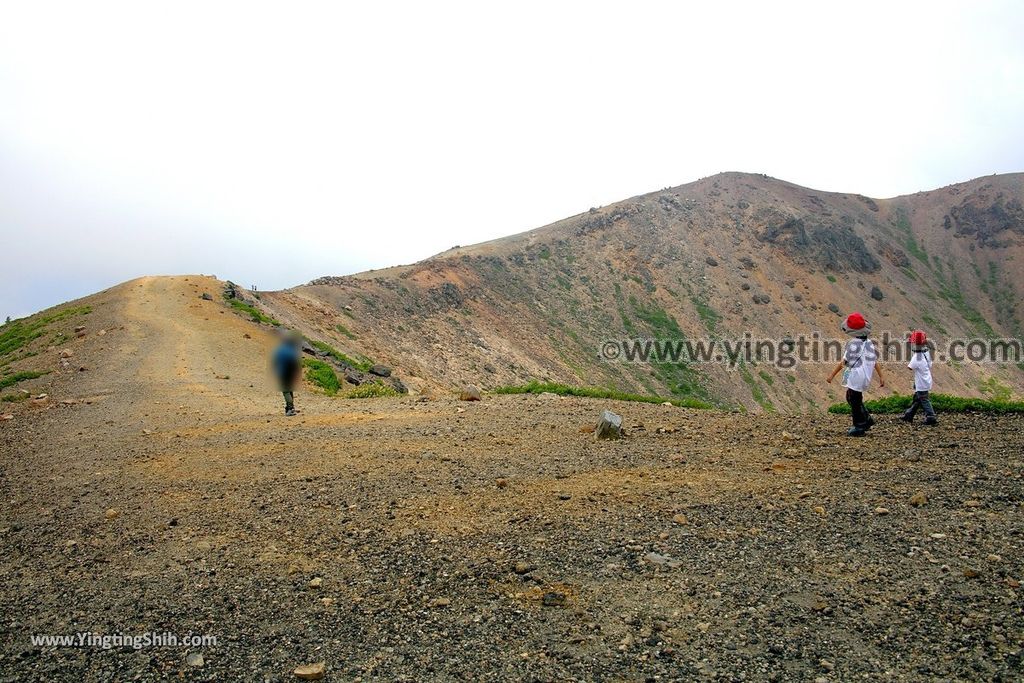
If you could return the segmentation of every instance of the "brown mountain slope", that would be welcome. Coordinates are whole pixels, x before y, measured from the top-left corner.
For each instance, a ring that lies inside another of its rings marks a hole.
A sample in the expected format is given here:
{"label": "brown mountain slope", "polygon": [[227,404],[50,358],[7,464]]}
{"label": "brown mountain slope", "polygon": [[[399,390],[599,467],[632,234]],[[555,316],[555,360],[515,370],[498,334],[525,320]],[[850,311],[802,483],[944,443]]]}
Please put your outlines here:
{"label": "brown mountain slope", "polygon": [[[1024,242],[1024,174],[987,177],[933,191],[884,200],[812,190],[760,175],[728,173],[592,210],[536,230],[473,246],[455,248],[416,264],[342,277],[324,277],[305,286],[263,296],[263,301],[281,321],[314,331],[340,348],[394,365],[414,390],[425,385],[450,387],[466,381],[492,387],[538,379],[700,398],[721,404],[803,411],[840,398],[841,389],[824,384],[825,365],[811,363],[784,370],[766,359],[731,370],[719,364],[657,365],[603,361],[600,356],[603,340],[631,338],[783,338],[820,333],[839,338],[838,327],[844,313],[859,309],[873,321],[876,336],[887,330],[897,337],[920,327],[941,344],[953,338],[983,336],[1020,337],[1022,314],[1019,309]],[[937,370],[938,390],[971,395],[984,391],[1022,390],[1019,367],[949,363]],[[886,390],[907,391],[907,370],[893,363],[895,379]]]}

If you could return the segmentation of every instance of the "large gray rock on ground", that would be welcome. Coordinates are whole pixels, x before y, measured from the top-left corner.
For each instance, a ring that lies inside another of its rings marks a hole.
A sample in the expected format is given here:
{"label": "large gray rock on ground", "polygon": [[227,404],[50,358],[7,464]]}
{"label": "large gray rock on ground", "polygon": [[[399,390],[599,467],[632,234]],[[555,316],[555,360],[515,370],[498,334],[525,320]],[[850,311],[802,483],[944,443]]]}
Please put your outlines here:
{"label": "large gray rock on ground", "polygon": [[608,410],[604,410],[601,415],[595,431],[596,435],[598,439],[618,439],[622,437],[622,417]]}
{"label": "large gray rock on ground", "polygon": [[481,390],[474,385],[465,385],[460,392],[459,398],[463,401],[480,401],[482,398]]}
{"label": "large gray rock on ground", "polygon": [[369,369],[369,373],[380,377],[384,378],[391,377],[392,371],[389,367],[379,364],[373,364]]}

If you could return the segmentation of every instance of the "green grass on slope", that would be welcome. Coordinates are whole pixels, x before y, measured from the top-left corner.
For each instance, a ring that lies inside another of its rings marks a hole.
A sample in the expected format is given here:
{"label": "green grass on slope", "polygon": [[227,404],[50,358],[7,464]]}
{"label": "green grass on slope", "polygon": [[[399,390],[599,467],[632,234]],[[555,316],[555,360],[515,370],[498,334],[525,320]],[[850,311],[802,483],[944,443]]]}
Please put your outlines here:
{"label": "green grass on slope", "polygon": [[[1001,414],[1014,413],[1024,413],[1024,401],[1015,401],[999,399],[985,399],[962,397],[944,394],[932,394],[930,398],[933,406],[938,412],[963,413],[971,412]],[[901,413],[909,407],[912,401],[912,396],[900,395],[895,395],[865,402],[865,406],[872,412],[883,414]],[[850,414],[849,404],[844,403],[838,403],[830,406],[828,412],[835,414]]]}
{"label": "green grass on slope", "polygon": [[399,392],[391,387],[378,382],[369,382],[361,385],[351,390],[344,394],[344,398],[354,399],[392,397],[400,396]]}
{"label": "green grass on slope", "polygon": [[0,402],[9,403],[18,402],[29,398],[29,394],[23,393],[18,393],[16,394],[11,394],[0,396]]}
{"label": "green grass on slope", "polygon": [[575,387],[558,383],[543,383],[536,381],[532,381],[524,385],[505,386],[494,389],[492,393],[501,394],[530,394],[551,393],[564,396],[570,396],[650,403],[661,403],[668,402],[677,407],[704,409],[713,408],[710,404],[695,398],[673,399],[650,395],[633,394],[614,390],[596,387]]}
{"label": "green grass on slope", "polygon": [[305,378],[314,385],[321,388],[327,395],[331,396],[336,395],[340,387],[340,382],[334,370],[328,363],[319,360],[306,358],[302,360],[306,371]]}
{"label": "green grass on slope", "polygon": [[33,379],[49,374],[49,371],[24,371],[0,378],[0,389],[5,389],[14,385],[22,381]]}
{"label": "green grass on slope", "polygon": [[227,299],[228,304],[237,311],[248,315],[254,322],[267,324],[275,327],[279,327],[281,323],[267,315],[252,305],[238,299]]}
{"label": "green grass on slope", "polygon": [[70,317],[88,314],[92,310],[90,306],[77,306],[63,309],[49,315],[13,320],[0,326],[0,359],[8,356],[32,341],[46,334],[46,327],[51,324]]}
{"label": "green grass on slope", "polygon": [[343,364],[350,366],[363,372],[368,372],[373,365],[373,361],[365,358],[357,359],[351,357],[341,352],[324,342],[313,340],[307,338],[307,340],[313,347],[326,354],[334,358]]}

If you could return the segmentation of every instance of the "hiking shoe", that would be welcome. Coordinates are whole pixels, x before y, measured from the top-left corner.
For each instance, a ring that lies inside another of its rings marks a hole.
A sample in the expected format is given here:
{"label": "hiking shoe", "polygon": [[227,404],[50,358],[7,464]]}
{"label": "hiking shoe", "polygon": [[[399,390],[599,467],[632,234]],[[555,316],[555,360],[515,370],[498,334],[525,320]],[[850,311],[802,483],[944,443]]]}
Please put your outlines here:
{"label": "hiking shoe", "polygon": [[856,437],[861,437],[866,435],[867,431],[864,427],[853,427],[847,432],[847,436]]}
{"label": "hiking shoe", "polygon": [[929,416],[924,421],[924,425],[931,426],[937,425],[939,420],[934,416]]}
{"label": "hiking shoe", "polygon": [[912,423],[914,418],[914,417],[906,413],[905,413],[900,416],[900,420],[908,423]]}
{"label": "hiking shoe", "polygon": [[875,424],[874,418],[869,416],[867,421],[862,425],[862,429],[867,430],[871,429]]}
{"label": "hiking shoe", "polygon": [[286,410],[285,415],[288,416],[293,416],[297,415],[297,411],[293,409],[289,410]]}

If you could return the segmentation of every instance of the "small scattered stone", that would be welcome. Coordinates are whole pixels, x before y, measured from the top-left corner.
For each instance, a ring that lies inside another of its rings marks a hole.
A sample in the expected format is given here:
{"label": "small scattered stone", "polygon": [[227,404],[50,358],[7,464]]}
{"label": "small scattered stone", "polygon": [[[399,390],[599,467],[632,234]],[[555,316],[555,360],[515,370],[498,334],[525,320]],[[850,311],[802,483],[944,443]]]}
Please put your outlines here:
{"label": "small scattered stone", "polygon": [[823,670],[830,672],[834,670],[836,664],[826,659],[820,659],[819,664]]}
{"label": "small scattered stone", "polygon": [[326,670],[325,662],[319,662],[311,664],[301,665],[294,670],[294,675],[298,678],[304,680],[319,680],[323,678]]}
{"label": "small scattered stone", "polygon": [[928,501],[927,495],[922,492],[916,492],[910,499],[910,504],[915,507],[920,507],[926,505]]}
{"label": "small scattered stone", "polygon": [[887,508],[883,507],[876,507],[874,511],[876,515],[888,515],[890,511]]}
{"label": "small scattered stone", "polygon": [[315,577],[308,582],[308,586],[311,588],[320,588],[323,583],[323,579],[320,577]]}
{"label": "small scattered stone", "polygon": [[555,591],[545,592],[542,598],[542,603],[544,606],[555,607],[565,606],[568,597],[563,593]]}
{"label": "small scattered stone", "polygon": [[108,520],[113,520],[119,517],[120,513],[117,509],[111,508],[106,510],[104,517]]}
{"label": "small scattered stone", "polygon": [[976,569],[972,568],[965,568],[962,572],[963,576],[968,579],[976,578],[980,576],[980,572]]}
{"label": "small scattered stone", "polygon": [[685,514],[679,513],[673,516],[672,520],[675,524],[682,525],[688,525],[688,518]]}
{"label": "small scattered stone", "polygon": [[451,602],[449,598],[444,597],[436,598],[430,602],[430,606],[433,608],[445,607],[449,606]]}
{"label": "small scattered stone", "polygon": [[189,653],[186,658],[186,665],[193,667],[203,667],[205,663],[204,656],[200,653]]}
{"label": "small scattered stone", "polygon": [[508,486],[508,480],[505,478],[498,478],[494,481],[497,487],[503,489]]}
{"label": "small scattered stone", "polygon": [[986,559],[991,562],[995,562],[997,563],[1002,561],[1002,557],[1000,555],[996,554],[989,554]]}
{"label": "small scattered stone", "polygon": [[529,573],[532,568],[530,564],[524,561],[518,561],[515,565],[514,572],[519,575],[523,575]]}

